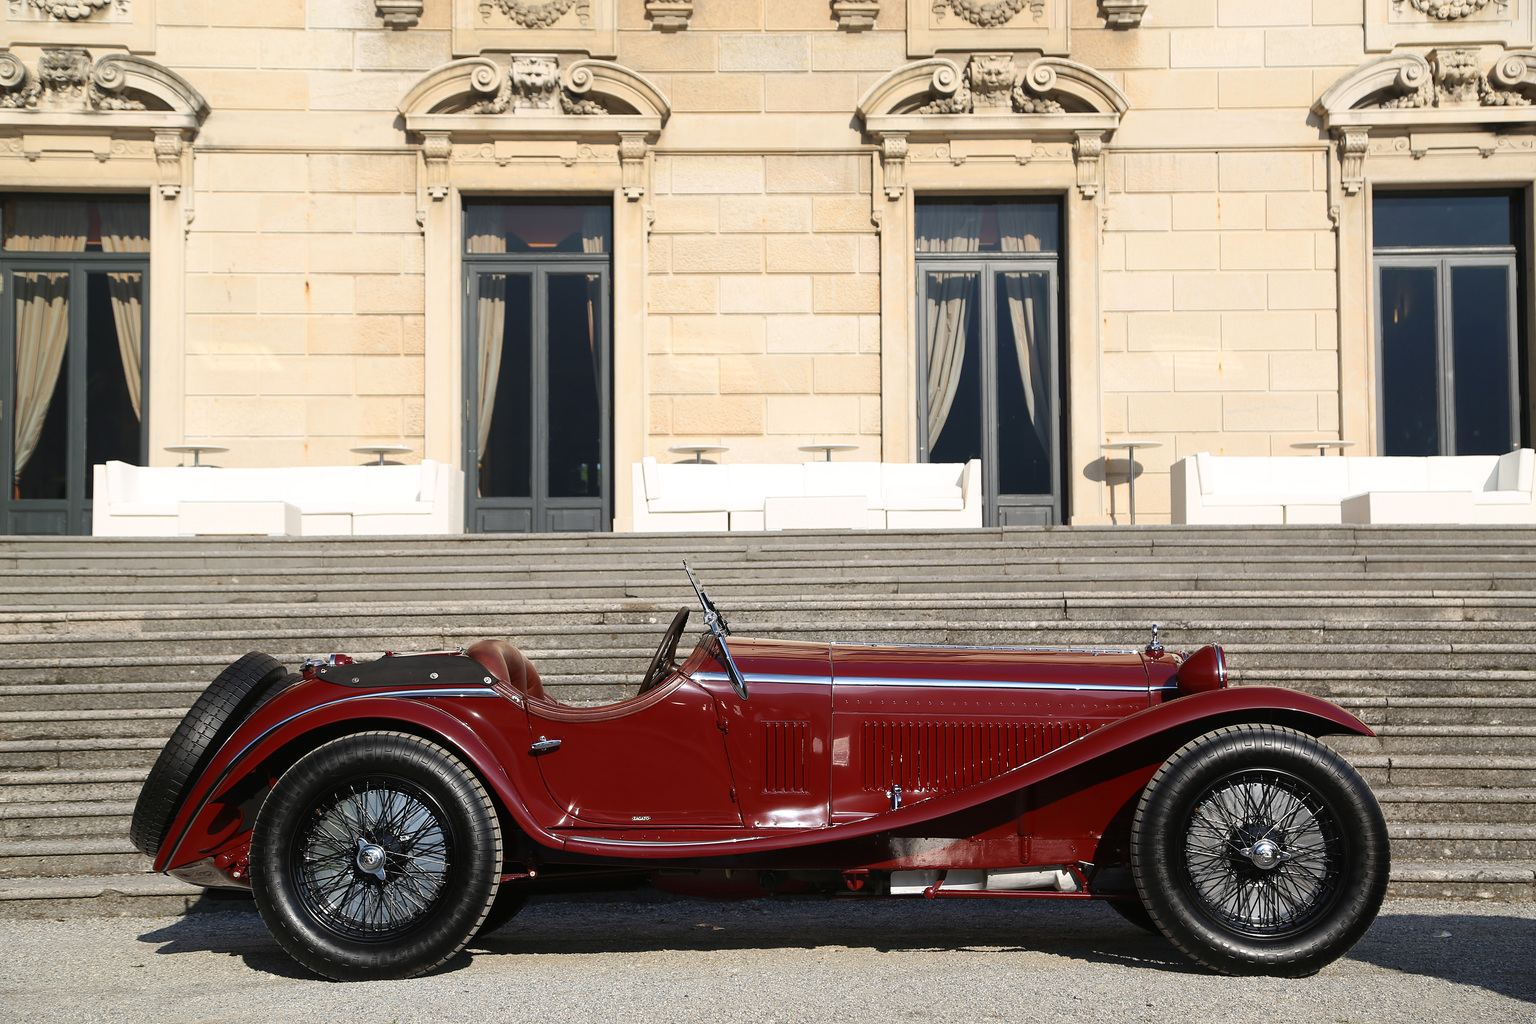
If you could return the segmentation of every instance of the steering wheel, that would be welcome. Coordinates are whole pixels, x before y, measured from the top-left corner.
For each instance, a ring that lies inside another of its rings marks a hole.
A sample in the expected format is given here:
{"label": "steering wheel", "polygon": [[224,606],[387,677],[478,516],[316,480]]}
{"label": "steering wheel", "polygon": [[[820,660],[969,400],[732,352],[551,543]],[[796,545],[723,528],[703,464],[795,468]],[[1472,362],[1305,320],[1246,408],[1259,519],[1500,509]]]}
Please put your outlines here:
{"label": "steering wheel", "polygon": [[689,609],[683,608],[676,613],[647,669],[637,695],[643,694],[660,685],[671,673],[675,667],[675,656],[679,641],[689,618]]}

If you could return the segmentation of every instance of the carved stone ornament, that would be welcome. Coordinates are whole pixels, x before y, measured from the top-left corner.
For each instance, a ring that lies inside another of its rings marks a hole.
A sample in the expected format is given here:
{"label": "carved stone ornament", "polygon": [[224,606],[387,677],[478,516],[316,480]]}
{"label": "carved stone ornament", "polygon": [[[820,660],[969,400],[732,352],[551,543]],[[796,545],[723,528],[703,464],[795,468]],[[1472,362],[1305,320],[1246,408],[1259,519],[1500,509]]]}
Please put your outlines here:
{"label": "carved stone ornament", "polygon": [[[918,113],[966,113],[996,111],[1023,113],[1059,114],[1065,111],[1060,103],[1034,93],[1027,85],[1027,76],[1016,64],[1012,54],[980,54],[971,57],[961,82],[952,94],[935,100],[918,109]],[[1055,82],[1054,73],[1044,74],[1042,84],[1047,88]]]}
{"label": "carved stone ornament", "polygon": [[[1415,9],[1439,20],[1457,20],[1478,12],[1495,0],[1405,0]],[[1499,6],[1507,6],[1507,0],[1502,0]],[[1396,4],[1400,7],[1404,0],[1396,0]]]}
{"label": "carved stone ornament", "polygon": [[880,0],[832,0],[831,7],[839,28],[848,31],[860,31],[873,28],[880,10]]}
{"label": "carved stone ornament", "polygon": [[1523,48],[1536,44],[1536,23],[1533,19],[1533,0],[1364,0],[1365,49],[1369,52],[1385,52],[1407,45],[1436,46],[1450,48],[1495,44],[1509,48]]}
{"label": "carved stone ornament", "polygon": [[654,28],[663,31],[677,31],[686,28],[692,15],[694,7],[692,0],[646,0],[645,7],[646,13]]}
{"label": "carved stone ornament", "polygon": [[1107,27],[1117,29],[1139,27],[1143,19],[1148,6],[1148,0],[1100,0],[1100,5]]}
{"label": "carved stone ornament", "polygon": [[[129,0],[26,0],[27,4],[45,13],[52,18],[63,21],[77,21],[89,18],[97,12],[114,4],[125,13],[128,9]],[[12,7],[18,7],[20,0],[12,0]]]}
{"label": "carved stone ornament", "polygon": [[1433,50],[1427,57],[1404,52],[1366,62],[1340,78],[1313,106],[1325,126],[1339,142],[1340,183],[1346,196],[1360,193],[1365,180],[1365,165],[1373,136],[1402,145],[1401,150],[1421,158],[1437,137],[1464,141],[1471,133],[1484,133],[1487,140],[1474,148],[1485,157],[1492,155],[1509,132],[1528,133],[1536,129],[1536,52],[1520,51],[1503,54],[1486,67],[1477,50],[1457,48]]}
{"label": "carved stone ornament", "polygon": [[375,0],[375,7],[385,26],[393,30],[400,31],[417,25],[424,10],[424,0]]}
{"label": "carved stone ornament", "polygon": [[453,53],[458,56],[527,51],[573,53],[609,59],[617,54],[616,13],[619,0],[437,0],[451,6]]}
{"label": "carved stone ornament", "polygon": [[574,140],[574,144],[615,143],[625,196],[636,201],[644,194],[648,147],[655,140],[671,110],[667,100],[650,81],[621,65],[599,60],[575,60],[562,66],[558,57],[547,54],[511,54],[504,60],[483,56],[454,61],[429,73],[408,92],[399,107],[409,133],[421,137],[428,195],[438,201],[449,192],[448,169],[456,139],[482,140],[551,139]]}
{"label": "carved stone ornament", "polygon": [[152,154],[157,166],[159,195],[169,199],[180,195],[187,179],[186,141],[193,137],[210,111],[204,98],[175,72],[143,57],[115,52],[95,61],[87,49],[52,47],[43,49],[31,68],[12,52],[0,51],[0,137],[11,135],[21,144],[18,150],[29,160],[41,159],[43,146],[33,150],[30,139],[80,138],[82,146],[91,144],[87,135],[111,140],[111,144],[89,149],[101,161],[138,146],[146,157]]}
{"label": "carved stone ornament", "polygon": [[877,81],[861,99],[857,109],[866,131],[880,143],[887,199],[896,200],[905,193],[906,163],[914,143],[942,146],[951,160],[1006,158],[1024,164],[1048,142],[1058,151],[1068,150],[1078,166],[1078,188],[1086,199],[1098,194],[1102,147],[1130,105],[1122,92],[1091,67],[1060,58],[1036,56],[1026,61],[1011,53],[978,53],[967,59],[964,67],[944,57],[910,63]]}
{"label": "carved stone ornament", "polygon": [[[77,48],[50,48],[42,50],[35,68],[30,70],[13,53],[0,53],[0,108],[67,113],[114,111],[176,110],[182,105],[199,120],[207,113],[206,104],[191,86],[171,71],[141,58],[116,53],[94,63],[88,50]],[[149,76],[168,88],[145,91],[143,77]],[[176,95],[168,99],[166,91]]]}
{"label": "carved stone ornament", "polygon": [[907,31],[908,53],[915,56],[968,50],[999,49],[1031,50],[1054,55],[1066,55],[1069,51],[1070,14],[1071,0],[907,0]]}
{"label": "carved stone ornament", "polygon": [[547,0],[541,3],[529,3],[522,0],[482,0],[479,5],[483,21],[489,21],[493,11],[498,8],[506,17],[519,26],[528,29],[548,28],[574,9],[578,20],[584,26],[590,20],[590,5],[588,0]]}

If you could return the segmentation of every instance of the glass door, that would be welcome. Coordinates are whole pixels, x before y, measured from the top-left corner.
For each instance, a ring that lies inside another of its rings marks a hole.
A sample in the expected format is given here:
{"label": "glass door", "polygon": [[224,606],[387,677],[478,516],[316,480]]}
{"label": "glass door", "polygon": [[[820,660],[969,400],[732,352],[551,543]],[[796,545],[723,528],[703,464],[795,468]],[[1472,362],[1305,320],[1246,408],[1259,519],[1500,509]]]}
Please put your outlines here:
{"label": "glass door", "polygon": [[471,532],[548,532],[608,530],[612,522],[610,281],[611,207],[605,203],[535,202],[471,199],[464,206],[465,332],[464,340],[466,525]]}
{"label": "glass door", "polygon": [[952,463],[981,459],[986,525],[1043,525],[1061,522],[1063,506],[1061,464],[1062,414],[1058,323],[1057,206],[1050,202],[967,201],[918,204],[917,227],[920,337],[918,347],[918,442],[921,461]]}
{"label": "glass door", "polygon": [[466,455],[469,527],[474,532],[551,532],[604,530],[610,521],[610,401],[607,314],[608,277],[606,265],[580,263],[528,264],[476,263],[469,279],[466,351]]}

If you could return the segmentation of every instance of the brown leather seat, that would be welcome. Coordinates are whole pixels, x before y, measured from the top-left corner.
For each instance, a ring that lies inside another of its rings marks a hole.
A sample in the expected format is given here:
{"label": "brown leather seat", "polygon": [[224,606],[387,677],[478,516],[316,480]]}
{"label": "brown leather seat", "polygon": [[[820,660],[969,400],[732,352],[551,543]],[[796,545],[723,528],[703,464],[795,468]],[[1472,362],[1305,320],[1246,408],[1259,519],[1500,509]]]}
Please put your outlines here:
{"label": "brown leather seat", "polygon": [[465,652],[480,663],[496,678],[535,699],[548,700],[542,688],[540,678],[536,670],[524,655],[514,646],[503,640],[487,639],[476,642],[468,647]]}

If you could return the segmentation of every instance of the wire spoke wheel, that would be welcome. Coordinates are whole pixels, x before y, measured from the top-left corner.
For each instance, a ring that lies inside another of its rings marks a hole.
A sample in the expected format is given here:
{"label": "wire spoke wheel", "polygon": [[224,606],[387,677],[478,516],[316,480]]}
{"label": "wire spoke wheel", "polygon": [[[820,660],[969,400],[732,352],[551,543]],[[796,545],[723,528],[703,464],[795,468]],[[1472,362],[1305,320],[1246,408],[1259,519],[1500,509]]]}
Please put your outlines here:
{"label": "wire spoke wheel", "polygon": [[1259,937],[1282,937],[1303,928],[1327,910],[1339,892],[1342,873],[1342,842],[1336,817],[1315,791],[1291,774],[1270,770],[1249,770],[1230,775],[1209,788],[1196,802],[1184,831],[1185,875],[1192,894],[1205,912],[1228,927]]}
{"label": "wire spoke wheel", "polygon": [[299,962],[319,974],[340,980],[373,980],[409,977],[431,969],[463,949],[487,918],[498,894],[503,845],[495,807],[483,784],[456,754],[422,737],[394,732],[365,732],[341,737],[310,751],[281,776],[259,811],[252,839],[251,881],[257,908],[280,945]]}
{"label": "wire spoke wheel", "polygon": [[1311,736],[1273,725],[1246,724],[1221,728],[1189,741],[1173,753],[1145,786],[1130,827],[1131,869],[1142,904],[1160,932],[1193,959],[1221,973],[1304,977],[1335,960],[1357,942],[1372,922],[1385,895],[1390,871],[1390,849],[1385,822],[1371,789],[1343,757]]}
{"label": "wire spoke wheel", "polygon": [[402,778],[372,777],[353,781],[326,794],[310,810],[295,837],[295,882],[302,899],[317,919],[344,937],[365,941],[381,941],[399,937],[430,917],[446,893],[454,843],[447,817],[432,798]]}

